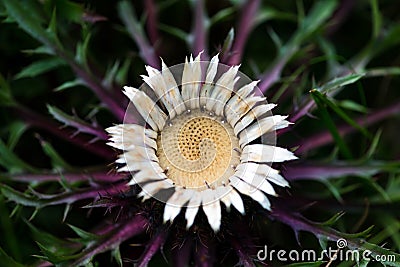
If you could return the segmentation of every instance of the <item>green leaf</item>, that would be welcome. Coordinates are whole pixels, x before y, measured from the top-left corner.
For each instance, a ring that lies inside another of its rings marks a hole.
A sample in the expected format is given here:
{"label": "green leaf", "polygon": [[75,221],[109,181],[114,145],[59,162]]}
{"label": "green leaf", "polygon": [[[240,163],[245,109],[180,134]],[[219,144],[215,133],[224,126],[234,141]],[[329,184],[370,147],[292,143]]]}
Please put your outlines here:
{"label": "green leaf", "polygon": [[320,93],[320,92],[316,90],[312,90],[312,94],[314,98],[318,98],[320,102],[325,104],[328,106],[338,115],[351,126],[357,129],[366,136],[366,137],[371,138],[371,136],[369,132],[358,124],[350,117],[344,112],[334,103],[325,96]]}
{"label": "green leaf", "polygon": [[[5,202],[5,198],[0,194],[0,214],[2,214],[2,216],[0,216],[0,232],[2,232],[2,244],[8,251],[14,259],[19,260],[21,259],[21,252],[20,247],[17,236],[16,237],[15,226],[14,228],[15,223],[12,221],[10,216],[8,216],[9,212],[8,207],[7,207]],[[1,255],[0,254],[0,259],[2,259]]]}
{"label": "green leaf", "polygon": [[102,239],[100,238],[102,237],[95,234],[85,231],[75,226],[68,224],[68,226],[82,239],[80,240],[84,242],[85,243],[91,242]]}
{"label": "green leaf", "polygon": [[88,70],[88,63],[87,65],[88,56],[87,54],[89,50],[88,49],[89,44],[91,39],[91,35],[92,34],[89,33],[85,34],[83,42],[80,42],[77,44],[75,58],[76,62],[80,63],[84,68]]}
{"label": "green leaf", "polygon": [[103,78],[102,83],[103,87],[107,88],[111,88],[115,80],[115,78],[120,67],[120,62],[117,60],[112,66],[108,66],[107,71],[106,69],[104,80]]}
{"label": "green leaf", "polygon": [[65,61],[59,58],[54,57],[56,58],[51,58],[38,61],[36,61],[30,65],[26,67],[20,72],[16,74],[15,79],[18,79],[31,77],[35,77],[62,66],[66,65]]}
{"label": "green leaf", "polygon": [[210,19],[209,27],[211,27],[216,24],[220,22],[222,22],[229,18],[230,16],[234,14],[235,10],[235,8],[233,7],[229,7],[218,11],[215,15],[213,15]]}
{"label": "green leaf", "polygon": [[35,1],[3,1],[4,5],[6,9],[10,19],[14,20],[21,28],[34,38],[38,40],[47,46],[54,51],[54,49],[61,49],[57,44],[56,40],[56,36],[49,32],[45,30],[42,26],[43,20],[37,9]]}
{"label": "green leaf", "polygon": [[321,27],[324,23],[332,14],[338,2],[334,0],[327,0],[325,1],[320,1],[316,2],[309,13],[301,22],[298,29],[289,42],[288,41],[287,47],[290,47],[289,51],[290,50],[300,46],[303,41],[313,34],[317,29]]}
{"label": "green leaf", "polygon": [[159,23],[158,25],[159,29],[165,32],[166,33],[170,34],[187,43],[189,43],[189,34],[182,30],[176,27],[170,26],[165,24]]}
{"label": "green leaf", "polygon": [[322,121],[325,125],[327,127],[343,155],[345,157],[350,160],[352,157],[351,153],[347,146],[341,137],[337,129],[335,124],[329,114],[326,108],[326,102],[327,104],[326,98],[322,96],[322,94],[315,89],[314,89],[310,91],[311,95],[313,98],[318,107],[318,110],[320,114]]}
{"label": "green leaf", "polygon": [[131,57],[127,57],[124,61],[121,68],[120,67],[115,76],[115,80],[116,84],[121,85],[123,85],[127,83],[129,70],[132,62],[132,58]]}
{"label": "green leaf", "polygon": [[66,19],[67,21],[71,21],[80,24],[82,23],[82,18],[85,12],[84,7],[82,4],[66,0],[60,0],[56,1],[49,1],[50,7],[49,5],[49,9],[55,10],[56,8],[58,16],[61,19]]}
{"label": "green leaf", "polygon": [[365,74],[351,74],[349,75],[337,78],[334,79],[326,83],[317,89],[321,92],[328,92],[334,89],[348,85],[356,82],[362,78]]}
{"label": "green leaf", "polygon": [[343,200],[339,191],[329,180],[320,180],[328,189],[330,191],[337,201],[342,203],[343,201]]}
{"label": "green leaf", "polygon": [[66,82],[59,86],[54,89],[55,92],[63,91],[64,90],[74,87],[82,85],[86,85],[85,84],[81,79],[77,78],[76,80]]}
{"label": "green leaf", "polygon": [[8,127],[9,132],[9,136],[7,144],[7,146],[9,149],[9,150],[13,151],[20,138],[26,130],[27,129],[27,125],[24,123],[16,121],[17,122],[14,122],[10,125]]}
{"label": "green leaf", "polygon": [[331,226],[337,222],[345,213],[344,212],[341,212],[337,213],[329,219],[327,221],[319,223],[322,225],[325,226]]}
{"label": "green leaf", "polygon": [[389,76],[400,75],[400,68],[398,67],[384,67],[382,68],[373,68],[366,70],[365,75],[367,77],[387,76]]}
{"label": "green leaf", "polygon": [[57,120],[61,122],[66,126],[75,127],[78,134],[80,132],[89,134],[106,139],[107,139],[107,134],[102,129],[98,129],[81,119],[76,116],[71,116],[67,114],[61,110],[56,107],[49,105],[47,105],[48,110],[51,115]]}
{"label": "green leaf", "polygon": [[46,155],[50,158],[52,163],[52,167],[56,170],[73,170],[74,168],[65,161],[58,153],[53,147],[51,144],[43,140],[40,140],[40,145],[41,143],[42,148]]}
{"label": "green leaf", "polygon": [[44,256],[38,256],[36,257],[41,258],[47,260],[56,265],[64,262],[70,260],[74,259],[78,257],[77,255],[61,255],[57,252],[54,252],[49,249],[45,246],[37,242],[37,244],[39,247]]}
{"label": "green leaf", "polygon": [[256,16],[255,19],[255,25],[258,25],[262,23],[266,22],[270,20],[281,20],[292,21],[296,21],[297,16],[293,14],[285,12],[282,12],[270,7],[271,6],[266,6],[268,7],[263,7],[258,11]]}
{"label": "green leaf", "polygon": [[25,171],[36,173],[37,171],[36,169],[28,164],[22,160],[8,147],[6,145],[1,139],[0,141],[0,165],[2,166],[10,172],[12,173],[16,173],[20,172]]}
{"label": "green leaf", "polygon": [[366,113],[368,112],[368,108],[355,102],[351,100],[343,100],[341,101],[335,101],[336,104],[341,107],[345,109],[362,113]]}
{"label": "green leaf", "polygon": [[8,186],[3,184],[0,184],[0,190],[3,195],[9,200],[21,205],[31,207],[41,207],[44,205],[44,201],[35,197],[34,196],[19,192]]}
{"label": "green leaf", "polygon": [[375,39],[379,37],[381,31],[382,25],[382,17],[379,10],[378,1],[376,0],[370,0],[370,3],[372,11],[373,32],[373,38]]}
{"label": "green leaf", "polygon": [[230,51],[233,43],[234,37],[234,30],[235,29],[231,28],[227,35],[225,39],[221,50],[221,54],[225,54]]}
{"label": "green leaf", "polygon": [[15,102],[12,96],[10,88],[8,83],[4,78],[2,74],[0,72],[0,105],[9,106],[11,106],[15,104]]}
{"label": "green leaf", "polygon": [[123,265],[123,264],[120,251],[120,247],[118,246],[114,249],[113,249],[111,253],[113,258],[115,259],[118,265],[118,266],[122,267]]}
{"label": "green leaf", "polygon": [[17,262],[12,258],[0,247],[0,254],[1,264],[2,266],[13,267],[23,267],[26,266]]}
{"label": "green leaf", "polygon": [[29,49],[23,50],[21,51],[27,54],[39,54],[54,55],[54,52],[49,47],[45,46],[40,46],[34,49]]}

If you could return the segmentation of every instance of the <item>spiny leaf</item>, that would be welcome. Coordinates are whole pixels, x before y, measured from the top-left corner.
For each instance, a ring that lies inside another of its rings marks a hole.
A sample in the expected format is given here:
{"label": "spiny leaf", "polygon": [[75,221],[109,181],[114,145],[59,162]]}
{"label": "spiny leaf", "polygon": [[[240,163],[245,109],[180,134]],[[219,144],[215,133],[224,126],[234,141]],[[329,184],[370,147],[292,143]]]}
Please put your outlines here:
{"label": "spiny leaf", "polygon": [[328,92],[331,90],[351,84],[356,82],[362,78],[365,74],[349,74],[351,75],[341,76],[343,77],[336,78],[326,83],[317,89],[321,92],[324,93],[324,92]]}
{"label": "spiny leaf", "polygon": [[89,124],[76,116],[71,116],[67,114],[61,110],[56,107],[47,104],[47,108],[50,114],[57,120],[61,122],[66,126],[69,126],[77,129],[77,133],[81,132],[93,135],[102,139],[107,139],[108,137],[106,133],[102,130],[95,127]]}
{"label": "spiny leaf", "polygon": [[43,207],[44,205],[44,201],[26,193],[19,192],[12,188],[6,185],[2,184],[0,184],[0,190],[3,195],[9,200],[21,205],[31,207]]}
{"label": "spiny leaf", "polygon": [[29,221],[25,221],[25,222],[29,227],[33,235],[35,240],[38,242],[49,251],[56,253],[59,255],[69,255],[74,253],[78,251],[82,246],[76,243],[69,241],[65,239],[59,238],[47,232],[40,230],[31,223]]}
{"label": "spiny leaf", "polygon": [[87,65],[88,56],[87,54],[89,50],[88,51],[89,42],[90,44],[91,35],[92,34],[88,33],[84,36],[84,38],[83,42],[80,42],[77,44],[75,58],[76,62],[80,63],[84,68],[88,70],[88,63]]}
{"label": "spiny leaf", "polygon": [[339,220],[345,213],[344,212],[341,212],[337,213],[329,219],[327,221],[319,223],[322,225],[325,226],[331,226]]}
{"label": "spiny leaf", "polygon": [[44,255],[44,257],[42,256],[35,256],[39,258],[45,259],[56,265],[69,260],[72,260],[78,257],[77,255],[60,255],[59,253],[55,252],[52,251],[45,246],[38,242],[36,242],[40,249]]}
{"label": "spiny leaf", "polygon": [[16,21],[20,27],[34,38],[38,40],[47,46],[54,51],[54,49],[61,49],[56,42],[56,37],[51,33],[47,31],[43,28],[41,24],[43,21],[42,17],[38,13],[36,8],[34,5],[35,1],[23,1],[25,2],[17,1],[3,1],[5,7],[10,18]]}
{"label": "spiny leaf", "polygon": [[35,77],[42,74],[55,69],[66,64],[62,59],[55,57],[54,58],[50,58],[42,60],[36,61],[30,65],[26,67],[20,72],[16,74],[15,79],[17,79]]}
{"label": "spiny leaf", "polygon": [[81,238],[81,241],[86,242],[84,243],[90,242],[97,241],[95,240],[99,240],[103,237],[97,235],[83,230],[77,227],[70,224],[67,225]]}

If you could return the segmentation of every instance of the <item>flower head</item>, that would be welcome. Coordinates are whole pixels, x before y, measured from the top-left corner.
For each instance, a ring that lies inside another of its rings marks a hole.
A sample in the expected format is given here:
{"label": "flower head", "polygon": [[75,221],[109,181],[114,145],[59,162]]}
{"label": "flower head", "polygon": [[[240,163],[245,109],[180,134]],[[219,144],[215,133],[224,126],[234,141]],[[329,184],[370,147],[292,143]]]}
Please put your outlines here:
{"label": "flower head", "polygon": [[[122,165],[119,172],[131,172],[132,178],[128,185],[139,184],[143,190],[139,195],[144,200],[153,197],[166,203],[163,216],[165,222],[174,220],[184,206],[186,207],[185,216],[187,229],[192,226],[201,205],[212,229],[218,231],[221,224],[221,201],[228,210],[233,205],[241,214],[245,212],[241,194],[249,196],[266,209],[272,209],[267,195],[276,196],[273,184],[284,187],[289,185],[276,169],[271,168],[271,163],[297,159],[291,151],[275,146],[275,130],[289,126],[286,116],[272,115],[271,111],[276,105],[267,103],[266,99],[257,90],[257,82],[250,80],[238,71],[239,66],[229,67],[218,63],[218,54],[209,62],[200,61],[200,53],[195,59],[191,58],[181,65],[169,68],[162,62],[162,71],[146,66],[148,76],[142,76],[145,83],[140,89],[124,86],[124,92],[134,106],[134,110],[129,108],[124,124],[114,126],[107,129],[111,136],[109,145],[124,151],[116,162]],[[144,122],[128,123],[131,112],[139,112]]]}

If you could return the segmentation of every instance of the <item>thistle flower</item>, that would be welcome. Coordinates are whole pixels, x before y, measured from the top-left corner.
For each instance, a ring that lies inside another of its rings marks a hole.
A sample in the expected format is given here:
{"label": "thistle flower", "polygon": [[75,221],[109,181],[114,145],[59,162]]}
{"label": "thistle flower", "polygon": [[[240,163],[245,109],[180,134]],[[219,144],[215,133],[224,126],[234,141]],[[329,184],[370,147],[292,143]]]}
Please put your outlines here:
{"label": "thistle flower", "polygon": [[[70,0],[50,1],[0,1],[1,37],[6,41],[1,44],[0,101],[5,120],[0,130],[0,266],[124,266],[133,263],[138,267],[166,265],[179,266],[276,266],[305,260],[290,256],[309,254],[301,248],[311,248],[316,255],[327,250],[337,252],[334,257],[311,258],[300,266],[318,266],[323,259],[336,266],[344,255],[370,255],[349,260],[362,266],[379,261],[386,266],[400,265],[398,208],[400,191],[398,149],[395,125],[400,109],[397,88],[399,70],[396,58],[386,56],[397,53],[400,40],[398,19],[393,7],[379,1],[369,1],[370,8],[362,1],[287,1],[283,4],[257,0],[235,1],[166,1],[94,1],[90,6]],[[126,98],[120,89],[127,83],[139,84],[137,73],[144,72],[143,63],[149,65],[141,88],[125,87]],[[174,62],[182,60],[182,51],[194,53],[184,64],[168,67],[159,58]],[[302,160],[280,163],[296,158],[293,153],[276,145],[276,137],[290,130],[279,142],[292,149]],[[268,103],[265,97],[280,104],[279,109],[291,116],[272,115],[275,105]],[[310,242],[299,234],[304,231],[310,233],[320,242]],[[261,81],[252,81],[238,70],[241,61],[245,72]],[[187,18],[180,14],[191,14],[193,22],[189,30]],[[390,123],[379,125],[379,131],[371,126],[390,118]],[[361,32],[358,25],[372,25],[370,33],[365,26]],[[209,52],[220,54],[209,61]],[[384,77],[380,87],[375,80]],[[116,260],[111,263],[107,252]],[[42,112],[46,105],[49,114]]]}
{"label": "thistle flower", "polygon": [[[256,140],[274,133],[274,131],[288,126],[289,122],[284,119],[288,116],[271,115],[270,111],[276,105],[267,103],[265,97],[257,96],[257,81],[251,82],[237,88],[237,82],[242,75],[238,74],[238,66],[227,67],[218,63],[218,55],[213,57],[204,74],[206,62],[200,60],[201,53],[194,59],[186,60],[181,73],[181,86],[178,85],[171,71],[163,61],[161,72],[147,65],[148,76],[141,76],[158,99],[154,100],[140,89],[124,86],[124,93],[131,101],[148,126],[126,123],[106,129],[112,135],[109,145],[124,151],[116,162],[123,165],[118,171],[133,173],[129,185],[139,184],[143,190],[138,196],[145,200],[153,196],[166,203],[163,216],[164,222],[173,221],[185,206],[186,228],[191,227],[201,205],[212,229],[218,231],[221,224],[221,201],[228,210],[232,204],[241,214],[245,212],[240,193],[249,196],[267,210],[271,209],[270,202],[265,194],[275,196],[275,191],[271,183],[285,188],[289,184],[269,163],[296,159],[293,153],[283,148],[277,147],[265,140],[265,144]],[[218,69],[227,71],[217,78]],[[163,190],[168,192],[159,194]]]}

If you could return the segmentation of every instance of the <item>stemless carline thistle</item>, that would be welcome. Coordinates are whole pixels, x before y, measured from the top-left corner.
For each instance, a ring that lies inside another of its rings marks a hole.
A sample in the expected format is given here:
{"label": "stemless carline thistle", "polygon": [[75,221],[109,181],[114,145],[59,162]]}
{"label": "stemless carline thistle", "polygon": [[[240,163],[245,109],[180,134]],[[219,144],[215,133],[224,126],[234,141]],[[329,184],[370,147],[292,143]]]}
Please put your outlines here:
{"label": "stemless carline thistle", "polygon": [[152,197],[165,202],[164,222],[173,221],[180,212],[186,206],[185,216],[187,228],[191,227],[201,206],[212,229],[218,231],[221,224],[221,201],[228,210],[232,204],[241,214],[245,212],[241,194],[248,195],[266,209],[270,210],[271,206],[266,194],[276,196],[272,183],[285,188],[288,184],[278,171],[269,166],[273,163],[296,159],[292,152],[274,145],[273,141],[265,141],[265,136],[274,135],[275,131],[288,126],[287,116],[272,115],[271,110],[277,105],[267,103],[266,98],[257,93],[257,81],[252,81],[237,87],[239,78],[245,81],[247,77],[238,72],[239,66],[228,67],[219,63],[218,56],[214,56],[210,62],[200,61],[201,52],[194,60],[191,56],[178,71],[172,71],[162,62],[162,71],[146,66],[148,76],[142,76],[145,83],[142,87],[150,87],[147,91],[125,86],[124,92],[144,120],[143,124],[126,122],[106,129],[111,136],[109,145],[124,151],[115,162],[121,165],[118,172],[131,172],[132,178],[128,185],[139,184],[142,190],[138,196],[145,200]]}

